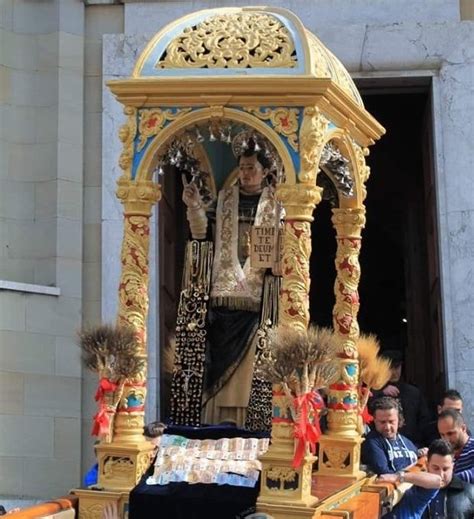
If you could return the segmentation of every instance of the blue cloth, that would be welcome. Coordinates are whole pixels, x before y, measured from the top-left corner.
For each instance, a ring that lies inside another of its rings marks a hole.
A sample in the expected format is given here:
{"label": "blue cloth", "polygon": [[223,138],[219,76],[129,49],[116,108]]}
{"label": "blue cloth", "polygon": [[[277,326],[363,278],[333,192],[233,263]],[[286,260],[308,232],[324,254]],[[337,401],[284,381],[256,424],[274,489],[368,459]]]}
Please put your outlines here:
{"label": "blue cloth", "polygon": [[374,430],[368,434],[362,446],[362,450],[361,455],[362,463],[368,466],[370,470],[379,475],[381,474],[394,473],[407,467],[413,464],[417,461],[417,448],[410,440],[402,435],[398,434],[396,438],[392,440],[384,438],[381,434]]}
{"label": "blue cloth", "polygon": [[91,486],[96,485],[98,481],[98,464],[94,464],[84,477],[84,486],[88,487]]}
{"label": "blue cloth", "polygon": [[413,486],[406,492],[399,504],[395,506],[391,512],[383,516],[383,519],[421,519],[423,513],[431,501],[438,493],[440,489],[425,489],[417,486]]}

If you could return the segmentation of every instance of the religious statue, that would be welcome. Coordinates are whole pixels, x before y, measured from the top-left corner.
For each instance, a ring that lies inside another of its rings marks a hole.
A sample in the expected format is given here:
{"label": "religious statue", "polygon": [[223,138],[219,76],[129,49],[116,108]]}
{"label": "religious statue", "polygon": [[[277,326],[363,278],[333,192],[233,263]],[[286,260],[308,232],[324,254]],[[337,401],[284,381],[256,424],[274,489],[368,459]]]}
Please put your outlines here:
{"label": "religious statue", "polygon": [[[209,287],[206,324],[206,343],[204,369],[202,376],[202,422],[207,423],[221,423],[226,421],[255,430],[269,429],[271,422],[271,386],[258,373],[259,358],[264,354],[266,329],[275,324],[278,293],[278,283],[270,268],[253,267],[251,260],[251,241],[252,227],[257,226],[278,229],[280,218],[271,174],[272,164],[268,151],[255,138],[251,138],[238,148],[238,182],[232,186],[221,190],[218,195],[216,204],[206,205],[195,182],[184,182],[183,200],[186,205],[192,240],[213,245],[212,267],[209,273]],[[188,378],[193,370],[188,366]]]}

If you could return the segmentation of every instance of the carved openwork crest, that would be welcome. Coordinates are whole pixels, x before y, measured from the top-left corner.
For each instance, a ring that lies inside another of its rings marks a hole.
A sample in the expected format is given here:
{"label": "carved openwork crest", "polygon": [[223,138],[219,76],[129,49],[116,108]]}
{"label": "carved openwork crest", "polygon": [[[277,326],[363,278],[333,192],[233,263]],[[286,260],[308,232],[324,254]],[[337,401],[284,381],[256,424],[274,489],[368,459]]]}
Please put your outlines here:
{"label": "carved openwork crest", "polygon": [[291,68],[295,67],[297,60],[294,43],[290,33],[276,17],[268,14],[256,13],[243,13],[223,14],[211,17],[192,27],[187,28],[169,44],[165,52],[157,63],[155,68],[252,68],[261,67],[270,68],[287,67]]}

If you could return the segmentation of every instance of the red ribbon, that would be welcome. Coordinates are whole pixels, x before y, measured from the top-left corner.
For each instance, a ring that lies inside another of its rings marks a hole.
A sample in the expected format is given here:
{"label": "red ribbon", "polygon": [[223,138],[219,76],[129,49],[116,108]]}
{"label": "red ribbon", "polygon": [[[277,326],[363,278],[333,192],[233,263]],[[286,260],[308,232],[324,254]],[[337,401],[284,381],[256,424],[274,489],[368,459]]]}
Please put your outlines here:
{"label": "red ribbon", "polygon": [[[323,405],[314,392],[309,392],[299,396],[294,399],[294,406],[297,413],[298,419],[294,427],[294,436],[297,441],[292,467],[297,468],[300,466],[305,454],[307,444],[309,444],[311,453],[315,454],[315,446],[321,435],[318,411]],[[311,411],[313,416],[310,417]]]}
{"label": "red ribbon", "polygon": [[104,398],[106,392],[113,392],[118,386],[119,385],[114,383],[109,379],[105,377],[104,377],[100,379],[98,388],[95,395],[95,400],[98,401],[102,402]]}
{"label": "red ribbon", "polygon": [[361,415],[364,424],[368,424],[372,422],[374,420],[373,416],[369,413],[367,406],[366,405],[360,413],[360,417]]}
{"label": "red ribbon", "polygon": [[[364,424],[369,424],[374,420],[373,416],[369,413],[367,405],[365,405],[363,409],[359,413],[362,419]],[[365,387],[361,387],[360,390],[360,394],[362,399],[366,397],[367,391],[369,391],[369,397],[373,396],[372,392],[370,392],[369,388]]]}
{"label": "red ribbon", "polygon": [[108,434],[110,426],[110,419],[107,411],[105,406],[101,405],[98,412],[93,419],[94,421],[92,430],[91,435],[95,436],[99,436]]}
{"label": "red ribbon", "polygon": [[118,384],[114,383],[109,379],[103,376],[100,380],[95,396],[95,400],[99,402],[99,409],[93,420],[93,426],[91,435],[96,436],[105,435],[109,433],[110,424],[110,420],[108,412],[104,402],[105,393],[110,392],[114,392],[118,386]]}

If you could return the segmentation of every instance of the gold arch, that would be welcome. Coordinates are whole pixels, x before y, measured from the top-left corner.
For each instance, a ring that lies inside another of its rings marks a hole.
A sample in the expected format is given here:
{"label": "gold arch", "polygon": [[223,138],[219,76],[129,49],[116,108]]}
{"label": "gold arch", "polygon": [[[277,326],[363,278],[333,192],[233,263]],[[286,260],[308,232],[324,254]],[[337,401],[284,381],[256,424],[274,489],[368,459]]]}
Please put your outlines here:
{"label": "gold arch", "polygon": [[262,134],[272,143],[282,160],[287,184],[296,184],[296,175],[293,163],[290,155],[285,145],[276,132],[253,115],[243,112],[233,108],[219,107],[218,111],[215,107],[211,107],[197,110],[187,114],[172,122],[156,135],[144,154],[137,171],[135,181],[152,180],[152,169],[153,159],[163,144],[170,138],[187,127],[204,120],[223,118],[246,124]]}

